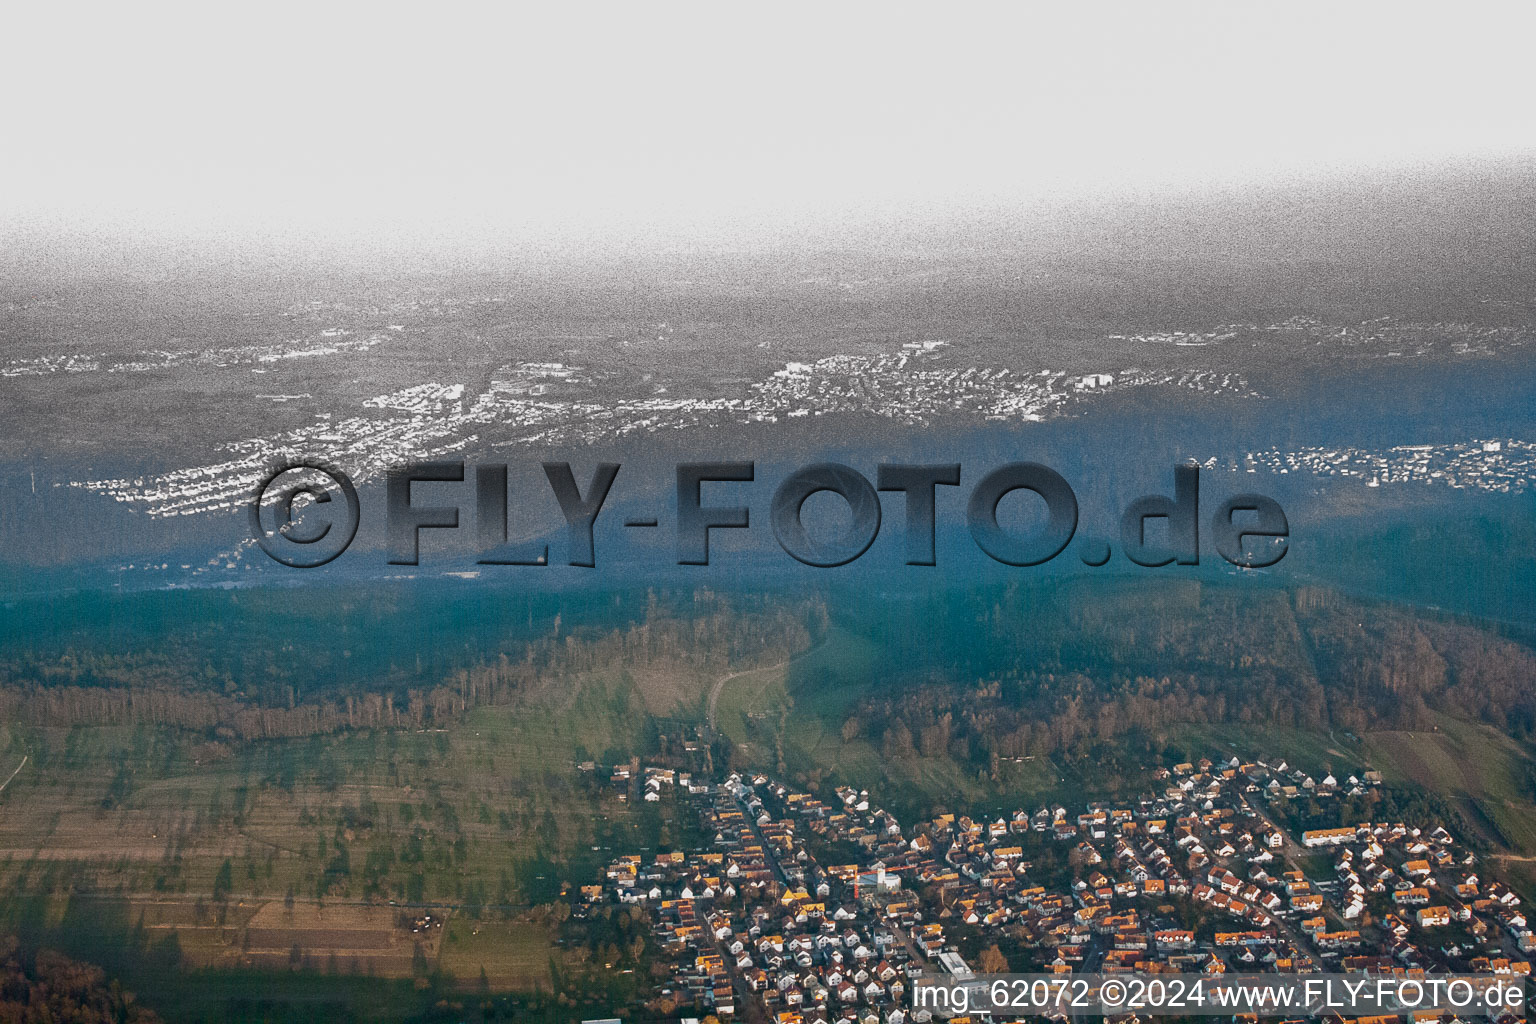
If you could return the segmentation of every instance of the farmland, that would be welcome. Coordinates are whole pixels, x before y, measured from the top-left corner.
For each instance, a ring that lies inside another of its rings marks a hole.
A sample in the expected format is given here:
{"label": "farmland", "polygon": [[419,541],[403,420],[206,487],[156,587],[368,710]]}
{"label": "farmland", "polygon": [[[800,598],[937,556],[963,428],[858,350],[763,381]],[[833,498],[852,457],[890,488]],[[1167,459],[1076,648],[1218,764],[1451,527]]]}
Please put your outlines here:
{"label": "farmland", "polygon": [[[372,732],[244,746],[214,763],[199,763],[192,740],[160,728],[6,729],[3,755],[11,766],[25,755],[29,763],[0,797],[0,930],[49,933],[93,905],[111,905],[125,931],[100,935],[100,942],[161,944],[173,935],[181,962],[190,967],[304,968],[387,978],[409,978],[440,969],[473,981],[484,966],[498,989],[534,988],[548,980],[550,930],[526,916],[529,903],[559,894],[566,873],[599,843],[642,841],[654,826],[645,812],[591,786],[576,768],[577,755],[593,749],[624,757],[643,748],[645,715],[631,714],[634,687],[593,675],[556,702],[531,709],[478,708],[453,730]],[[413,919],[434,913],[434,925],[413,932]]]}

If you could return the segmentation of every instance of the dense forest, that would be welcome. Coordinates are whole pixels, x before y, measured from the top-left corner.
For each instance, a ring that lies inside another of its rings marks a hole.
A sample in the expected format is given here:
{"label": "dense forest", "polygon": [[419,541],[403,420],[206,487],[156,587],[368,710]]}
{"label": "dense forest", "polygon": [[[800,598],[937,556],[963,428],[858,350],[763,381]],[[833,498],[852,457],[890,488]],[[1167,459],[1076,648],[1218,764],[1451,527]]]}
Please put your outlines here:
{"label": "dense forest", "polygon": [[[380,617],[378,609],[343,607],[328,612],[333,622],[307,623],[310,638],[291,638],[276,649],[279,668],[265,667],[252,677],[221,667],[231,656],[219,643],[231,633],[218,619],[219,604],[191,622],[163,618],[158,642],[136,626],[122,645],[56,628],[69,642],[55,647],[42,637],[34,647],[13,640],[0,663],[0,720],[42,727],[148,724],[204,731],[215,741],[240,741],[320,735],[349,729],[414,728],[445,724],[472,707],[510,704],[596,666],[682,666],[720,673],[783,660],[807,649],[828,626],[826,606],[817,600],[732,598],[700,590],[682,595],[648,593],[631,607],[616,596],[592,613],[588,606],[511,619],[517,628],[494,629],[481,617],[437,633],[450,649],[472,642],[465,635],[490,637],[475,659],[441,658],[442,647],[424,652],[416,675],[381,671],[377,677],[316,678],[307,669],[335,653],[326,636],[345,637],[363,616],[378,623],[381,646],[393,631],[419,628],[411,607]],[[379,652],[360,651],[361,658],[379,659]],[[139,608],[116,615],[141,616]],[[84,612],[98,613],[93,601]]]}
{"label": "dense forest", "polygon": [[1480,625],[1347,598],[1321,589],[1264,590],[1191,583],[1158,589],[1129,585],[1086,593],[1075,584],[1050,591],[1011,589],[985,600],[970,596],[934,617],[935,624],[959,626],[963,643],[945,643],[942,628],[930,632],[933,650],[912,649],[902,663],[890,663],[890,686],[859,701],[841,724],[845,740],[864,733],[890,758],[947,755],[982,767],[994,759],[1073,752],[1132,736],[1153,737],[1177,724],[1237,723],[1309,728],[1432,730],[1436,712],[1475,717],[1521,740],[1536,734],[1536,655],[1529,647]]}
{"label": "dense forest", "polygon": [[1523,741],[1536,735],[1536,652],[1525,642],[1484,624],[1313,588],[1117,578],[900,594],[729,595],[708,591],[524,597],[499,593],[439,602],[355,593],[299,595],[279,613],[271,594],[88,597],[62,608],[20,610],[0,648],[0,720],[41,727],[148,724],[199,731],[212,745],[378,728],[417,728],[446,724],[475,706],[513,706],[595,668],[722,674],[792,659],[838,629],[868,641],[876,654],[860,698],[833,727],[874,740],[889,758],[947,755],[982,768],[994,759],[1077,752],[1131,736],[1150,737],[1181,723],[1237,723],[1312,728],[1427,730],[1441,711],[1479,719]]}
{"label": "dense forest", "polygon": [[133,993],[124,991],[116,980],[108,981],[101,968],[72,960],[56,952],[44,950],[33,956],[24,955],[15,937],[0,936],[0,1022],[7,1024],[157,1024],[160,1018],[151,1011],[137,1004]]}

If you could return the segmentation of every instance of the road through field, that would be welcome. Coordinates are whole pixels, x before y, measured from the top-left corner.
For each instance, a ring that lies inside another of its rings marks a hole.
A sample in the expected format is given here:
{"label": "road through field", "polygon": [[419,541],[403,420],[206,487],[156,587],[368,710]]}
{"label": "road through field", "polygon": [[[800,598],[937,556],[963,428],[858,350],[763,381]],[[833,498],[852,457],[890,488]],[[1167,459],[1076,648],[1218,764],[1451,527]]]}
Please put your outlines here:
{"label": "road through field", "polygon": [[809,657],[823,648],[827,641],[824,639],[811,647],[780,662],[770,665],[741,670],[730,673],[718,679],[711,688],[707,703],[706,724],[713,733],[717,727],[717,702],[724,685],[731,680],[746,675],[779,669]]}
{"label": "road through field", "polygon": [[29,755],[24,755],[21,762],[18,766],[5,781],[4,783],[0,783],[0,792],[1,794],[10,783],[21,771],[25,766],[29,759]]}
{"label": "road through field", "polygon": [[712,687],[708,699],[706,720],[709,727],[712,731],[716,729],[716,714],[717,702],[722,689],[727,682],[740,676],[784,667],[789,662],[785,661],[773,665],[737,671],[724,676],[717,680]]}

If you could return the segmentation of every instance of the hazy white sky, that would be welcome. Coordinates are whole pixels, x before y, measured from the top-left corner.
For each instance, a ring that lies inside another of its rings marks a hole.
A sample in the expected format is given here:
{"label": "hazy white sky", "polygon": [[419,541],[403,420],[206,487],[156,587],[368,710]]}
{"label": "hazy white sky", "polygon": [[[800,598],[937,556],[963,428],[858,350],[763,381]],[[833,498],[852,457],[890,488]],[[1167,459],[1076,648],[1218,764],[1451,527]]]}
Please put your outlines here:
{"label": "hazy white sky", "polygon": [[1536,4],[1273,4],[957,5],[737,4],[507,5],[379,4],[13,5],[3,19],[0,217],[173,230],[347,233],[352,230],[566,232],[877,213],[1093,192],[1197,187],[1263,178],[1536,151],[1529,46],[1536,33]]}

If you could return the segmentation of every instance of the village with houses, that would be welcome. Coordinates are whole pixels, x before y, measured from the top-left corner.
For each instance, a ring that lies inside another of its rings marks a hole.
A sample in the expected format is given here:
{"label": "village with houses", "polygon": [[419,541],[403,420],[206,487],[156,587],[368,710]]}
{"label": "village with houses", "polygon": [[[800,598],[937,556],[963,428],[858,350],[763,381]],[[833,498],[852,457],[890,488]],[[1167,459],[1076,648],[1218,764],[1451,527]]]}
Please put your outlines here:
{"label": "village with houses", "polygon": [[[1272,449],[1249,453],[1240,460],[1229,460],[1226,467],[1241,472],[1280,474],[1303,473],[1318,477],[1346,477],[1361,481],[1370,488],[1393,484],[1418,483],[1507,494],[1523,494],[1536,476],[1536,444],[1516,438],[1488,438],[1450,444],[1401,445],[1383,449],[1369,449],[1350,446],[1330,447],[1316,446],[1291,450]],[[1222,464],[1213,459],[1203,465],[1213,470]]]}
{"label": "village with houses", "polygon": [[[1078,404],[1110,394],[1148,388],[1174,388],[1198,393],[1254,395],[1243,375],[1198,369],[1120,368],[1115,373],[971,365],[944,340],[929,339],[877,353],[840,353],[812,361],[787,361],[782,368],[729,390],[706,394],[681,382],[558,361],[509,361],[496,367],[478,387],[459,381],[430,380],[364,398],[354,407],[317,406],[311,422],[274,433],[265,431],[219,444],[220,461],[151,474],[71,480],[68,487],[103,494],[158,518],[238,511],[273,462],[322,447],[358,483],[379,479],[393,466],[470,450],[478,446],[590,445],[663,431],[786,422],[828,415],[868,415],[914,425],[957,416],[989,421],[1035,421],[1063,414]],[[339,328],[328,328],[317,343],[250,355],[258,370],[273,359],[392,346],[407,350],[422,337],[422,329],[394,323],[362,340]],[[306,407],[315,403],[309,393],[276,393],[263,400]],[[0,373],[34,372],[29,364]]]}
{"label": "village with houses", "polygon": [[[1283,761],[1228,757],[1155,769],[1156,789],[1133,798],[1069,808],[1057,804],[989,818],[950,813],[906,823],[872,803],[868,793],[839,785],[824,800],[764,774],[732,773],[717,781],[670,766],[619,766],[606,781],[628,799],[675,802],[679,812],[697,814],[705,842],[696,849],[623,853],[611,859],[601,880],[579,889],[583,907],[615,902],[645,910],[662,964],[657,997],[688,1018],[799,1024],[920,1024],[941,1016],[910,999],[917,978],[1003,973],[1364,973],[1419,977],[1450,972],[1526,976],[1536,942],[1518,894],[1486,873],[1480,856],[1438,822],[1381,821],[1293,831],[1284,822],[1289,804],[1359,798],[1383,787],[1379,774],[1310,773]],[[1428,1009],[1414,1019],[1440,1019]]]}

